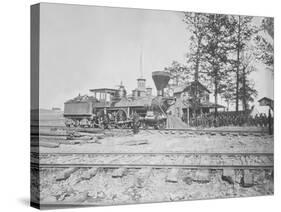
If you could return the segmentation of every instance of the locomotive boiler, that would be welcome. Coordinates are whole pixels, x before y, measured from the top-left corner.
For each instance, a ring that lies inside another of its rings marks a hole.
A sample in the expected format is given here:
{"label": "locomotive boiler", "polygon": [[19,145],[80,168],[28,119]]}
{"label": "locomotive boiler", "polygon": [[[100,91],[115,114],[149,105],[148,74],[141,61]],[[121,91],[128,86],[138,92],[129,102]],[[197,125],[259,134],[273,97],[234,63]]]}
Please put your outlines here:
{"label": "locomotive boiler", "polygon": [[67,127],[86,127],[109,128],[125,128],[132,127],[133,117],[138,116],[139,125],[143,128],[153,127],[157,129],[166,127],[167,111],[171,105],[175,103],[175,99],[172,97],[167,97],[164,95],[164,91],[170,79],[169,73],[162,71],[156,71],[151,74],[157,90],[157,96],[153,96],[151,92],[151,88],[145,88],[145,78],[139,78],[137,89],[133,90],[132,95],[127,95],[125,87],[121,84],[118,89],[101,88],[97,89],[91,89],[92,96],[84,95],[80,95],[64,103],[64,111],[65,123]]}

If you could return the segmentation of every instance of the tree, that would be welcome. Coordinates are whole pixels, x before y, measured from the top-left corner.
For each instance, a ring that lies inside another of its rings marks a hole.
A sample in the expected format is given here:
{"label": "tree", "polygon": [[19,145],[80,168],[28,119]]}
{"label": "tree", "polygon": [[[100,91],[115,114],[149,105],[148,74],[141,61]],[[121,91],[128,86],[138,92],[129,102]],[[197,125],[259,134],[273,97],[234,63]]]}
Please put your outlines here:
{"label": "tree", "polygon": [[273,43],[274,37],[274,19],[272,18],[264,18],[262,21],[261,26],[256,35],[254,39],[257,48],[256,49],[256,53],[255,55],[258,60],[265,64],[267,68],[273,72],[274,70],[274,47]]}
{"label": "tree", "polygon": [[203,44],[205,39],[206,34],[206,30],[209,23],[209,15],[207,14],[186,12],[183,21],[188,25],[187,30],[191,33],[189,45],[189,50],[187,54],[187,63],[192,71],[194,78],[195,83],[192,92],[190,92],[190,97],[189,102],[193,111],[194,116],[196,119],[196,113],[200,105],[200,96],[198,89],[198,85],[197,81],[202,80],[200,81],[206,81],[206,74],[204,73],[205,65],[204,61],[202,61],[203,48]]}
{"label": "tree", "polygon": [[221,96],[225,101],[227,105],[227,111],[229,111],[230,104],[235,100],[235,76],[231,76],[230,73],[228,77],[226,80],[225,85],[224,83],[221,87],[223,88],[221,88],[222,92]]}
{"label": "tree", "polygon": [[173,61],[171,65],[171,66],[163,68],[165,69],[163,70],[169,72],[170,76],[170,82],[168,85],[167,93],[173,92],[174,87],[183,85],[184,84],[191,78],[190,72],[187,66],[183,65],[176,61]]}
{"label": "tree", "polygon": [[186,12],[185,14],[184,12],[184,20],[183,20],[188,26],[187,28],[189,32],[191,32],[190,42],[189,47],[190,51],[187,55],[187,63],[191,65],[191,70],[194,70],[194,81],[199,81],[200,65],[202,65],[201,60],[202,52],[203,48],[202,47],[202,43],[206,34],[206,27],[208,23],[208,16],[207,14]]}
{"label": "tree", "polygon": [[178,86],[184,84],[186,80],[188,80],[190,77],[190,75],[186,66],[176,61],[173,61],[171,64],[171,66],[167,67],[164,68],[164,71],[166,71],[170,73],[170,79],[172,82],[173,86]]}
{"label": "tree", "polygon": [[254,89],[255,85],[253,81],[246,78],[245,77],[244,85],[239,90],[239,99],[242,100],[243,104],[243,110],[245,111],[249,109],[249,102],[253,102],[255,97],[257,96],[257,91],[258,90]]}
{"label": "tree", "polygon": [[263,30],[265,30],[273,40],[274,38],[274,19],[269,17],[267,17],[263,19],[262,22],[261,26]]}
{"label": "tree", "polygon": [[[210,77],[213,84],[214,90],[214,94],[215,102],[216,106],[218,102],[218,95],[224,92],[225,84],[227,77],[228,79],[229,73],[227,66],[229,61],[228,54],[230,50],[231,45],[230,41],[233,34],[233,28],[227,15],[213,14],[208,14],[208,20],[204,42],[202,42],[202,61],[206,62],[208,66],[206,70],[206,74]],[[217,115],[217,107],[215,107],[215,118]]]}
{"label": "tree", "polygon": [[235,56],[232,60],[232,65],[235,67],[236,71],[236,84],[235,91],[236,89],[235,96],[235,108],[237,112],[239,109],[239,96],[240,80],[239,82],[241,71],[241,52],[244,51],[252,37],[256,29],[255,29],[251,23],[252,21],[252,17],[248,16],[230,16],[230,22],[234,30],[231,39],[233,54],[236,54],[236,59]]}
{"label": "tree", "polygon": [[249,102],[253,102],[255,97],[257,96],[257,92],[255,88],[254,87],[254,83],[248,79],[248,77],[252,72],[256,70],[256,69],[253,62],[253,55],[251,51],[246,51],[248,52],[243,52],[241,59],[241,67],[242,73],[240,76],[239,81],[243,82],[242,83],[242,85],[239,89],[238,94],[239,101],[240,99],[242,102],[244,112],[245,111],[248,109]]}
{"label": "tree", "polygon": [[[244,52],[248,51],[250,45],[253,37],[257,30],[253,23],[252,17],[244,16],[234,16],[214,14],[190,13],[184,13],[184,22],[188,25],[188,29],[191,33],[189,45],[189,51],[187,55],[187,61],[189,73],[194,76],[194,81],[204,80],[209,80],[211,82],[214,92],[215,104],[217,105],[219,94],[225,100],[229,108],[230,103],[235,102],[236,111],[238,111],[239,101],[242,101],[244,111],[248,108],[248,104],[256,94],[253,83],[249,79],[250,73],[255,69],[253,66],[252,59],[246,58],[244,56]],[[192,95],[192,106],[195,112],[199,102],[198,92],[195,86],[194,92]],[[264,27],[268,32],[268,33],[273,35],[272,28],[267,26],[268,22]],[[217,108],[215,108],[215,116],[217,116]]]}

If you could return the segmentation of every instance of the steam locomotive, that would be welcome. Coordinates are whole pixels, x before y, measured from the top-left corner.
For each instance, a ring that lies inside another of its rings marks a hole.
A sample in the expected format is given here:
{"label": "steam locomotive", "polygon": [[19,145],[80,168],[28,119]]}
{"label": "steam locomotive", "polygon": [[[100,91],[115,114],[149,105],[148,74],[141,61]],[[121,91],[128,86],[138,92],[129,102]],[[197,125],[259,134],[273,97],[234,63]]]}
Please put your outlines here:
{"label": "steam locomotive", "polygon": [[152,96],[151,88],[145,88],[145,78],[139,78],[137,89],[133,90],[132,95],[127,95],[125,87],[121,84],[118,89],[101,88],[97,89],[91,89],[93,96],[81,95],[69,100],[64,103],[64,111],[65,123],[67,127],[78,127],[101,128],[127,128],[132,127],[134,120],[138,119],[138,126],[144,128],[153,127],[156,129],[161,129],[166,127],[167,113],[168,108],[175,103],[175,99],[172,97],[164,97],[164,89],[167,85],[170,79],[169,73],[162,71],[156,71],[151,74],[157,89],[157,96]]}

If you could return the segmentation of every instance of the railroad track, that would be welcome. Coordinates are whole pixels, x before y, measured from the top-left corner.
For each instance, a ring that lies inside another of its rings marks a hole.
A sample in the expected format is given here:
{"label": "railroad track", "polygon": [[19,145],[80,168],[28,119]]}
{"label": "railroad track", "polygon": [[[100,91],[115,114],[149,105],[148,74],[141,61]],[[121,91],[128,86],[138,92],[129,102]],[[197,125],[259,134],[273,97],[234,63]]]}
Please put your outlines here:
{"label": "railroad track", "polygon": [[[141,131],[154,132],[158,132],[166,134],[174,134],[178,133],[183,134],[187,133],[190,134],[203,135],[207,134],[212,135],[218,135],[216,134],[224,135],[245,136],[251,135],[256,136],[268,135],[268,131],[263,129],[264,130],[239,130],[233,129],[235,130],[219,129],[207,129],[209,128],[201,129],[195,129],[191,128],[185,129],[179,128],[181,129],[140,129],[142,128],[138,129]],[[107,129],[103,130],[98,128],[70,128],[59,126],[40,126],[40,128],[54,129],[58,129],[72,131],[91,133],[96,134],[94,133],[109,132],[113,132],[126,131],[131,130],[130,128],[116,129],[117,128],[111,129]],[[34,135],[37,134],[38,136],[38,130]]]}
{"label": "railroad track", "polygon": [[[185,169],[214,169],[218,170],[223,169],[237,169],[242,170],[247,169],[272,169],[275,167],[272,165],[251,165],[247,166],[243,165],[170,165],[162,164],[164,165],[146,164],[40,164],[39,168],[41,169],[52,168],[93,168],[91,167],[100,168],[107,168],[116,169],[120,168],[135,169],[145,168],[166,169],[182,168]],[[31,164],[32,169],[33,168],[38,168],[38,165],[35,165]]]}
{"label": "railroad track", "polygon": [[[233,178],[240,175],[247,178],[251,178],[258,173],[264,173],[263,176],[273,176],[274,164],[274,157],[273,153],[253,152],[114,152],[63,152],[47,152],[41,153],[33,152],[31,155],[31,169],[35,174],[40,172],[41,178],[51,179],[55,180],[48,186],[52,186],[55,183],[61,183],[67,187],[72,188],[71,182],[80,182],[80,178],[86,176],[86,179],[91,179],[97,183],[101,177],[115,178],[124,177],[124,181],[132,178],[137,179],[139,174],[147,170],[151,170],[153,176],[156,174],[166,175],[162,182],[164,186],[168,179],[176,179],[182,182],[185,179],[186,173],[192,173],[191,178],[193,184],[198,182],[197,176],[207,175],[211,182],[212,176],[221,176],[230,172]],[[176,135],[183,136],[200,136],[202,135],[213,136],[217,135],[222,136],[267,136],[268,134],[264,131],[257,131],[210,129],[165,129],[161,130],[147,129],[146,133],[158,133],[163,136],[169,135],[170,136]],[[105,202],[87,202],[87,195],[85,199],[72,201],[55,199],[54,201],[48,201],[44,199],[40,202],[42,207],[66,207],[78,205],[80,206],[95,205],[103,205]],[[131,129],[123,129],[99,130],[83,129],[81,135],[85,132],[93,135],[101,133],[105,135],[117,132],[126,134],[126,132],[131,133]],[[57,129],[64,129],[63,134],[68,130],[79,132],[80,129],[68,129],[65,127],[58,126]],[[56,128],[56,126],[48,126],[47,128]],[[141,134],[145,129],[140,129]],[[79,199],[79,193],[76,197]],[[87,181],[82,183],[88,183]],[[96,177],[96,179],[91,178]]]}
{"label": "railroad track", "polygon": [[273,153],[265,152],[266,153],[258,152],[91,152],[93,153],[85,152],[53,152],[47,153],[49,152],[40,153],[34,152],[30,154],[39,155],[40,155],[44,157],[47,156],[52,156],[56,155],[58,156],[81,155],[223,155],[221,154],[226,155],[232,156],[237,155],[264,155],[273,156]]}
{"label": "railroad track", "polygon": [[[175,183],[185,180],[186,175],[190,182],[188,183],[204,183],[212,181],[212,176],[227,176],[234,180],[237,175],[248,179],[253,177],[256,173],[265,173],[259,175],[264,176],[273,176],[274,162],[273,153],[246,152],[240,153],[232,153],[215,152],[211,153],[201,152],[160,152],[156,153],[146,152],[130,152],[112,153],[108,152],[88,153],[78,152],[80,153],[31,153],[31,157],[38,158],[41,164],[31,162],[31,169],[42,172],[42,176],[50,174],[51,179],[56,179],[54,183],[64,181],[70,188],[73,184],[68,184],[68,178],[72,177],[71,182],[79,182],[86,179],[85,183],[93,177],[97,177],[97,180],[105,176],[112,178],[121,178],[125,176],[141,180],[143,175],[145,180],[150,177],[151,172],[153,177],[157,172],[166,176],[162,180],[163,185],[170,182]],[[85,196],[83,192],[75,195],[77,195],[77,199],[71,200],[60,200],[56,199],[52,202],[44,201],[43,199],[41,206],[46,207],[61,207],[73,205],[102,205],[105,203],[96,199],[92,202],[88,202],[89,197],[87,191]],[[71,157],[77,157],[78,160],[75,163]],[[65,163],[60,162],[65,159]],[[97,160],[102,159],[102,163]],[[242,185],[244,181],[239,182]],[[50,173],[48,170],[52,170]],[[139,182],[138,180],[133,182]],[[58,159],[61,161],[56,161]]]}
{"label": "railroad track", "polygon": [[221,169],[226,168],[245,169],[268,168],[273,168],[274,158],[272,153],[197,153],[178,153],[141,153],[136,153],[51,153],[31,154],[32,158],[33,166],[38,166],[38,162],[40,164],[40,168],[59,168],[76,167],[85,168],[92,167],[115,168],[142,168],[146,167],[159,168],[183,168],[196,169],[194,168],[203,169]]}

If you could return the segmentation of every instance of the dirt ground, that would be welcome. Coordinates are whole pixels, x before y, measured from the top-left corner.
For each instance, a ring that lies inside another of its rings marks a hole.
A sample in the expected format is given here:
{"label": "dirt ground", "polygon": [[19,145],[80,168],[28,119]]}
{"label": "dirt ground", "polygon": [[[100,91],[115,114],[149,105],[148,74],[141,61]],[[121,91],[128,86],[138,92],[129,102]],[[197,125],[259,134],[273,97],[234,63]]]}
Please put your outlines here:
{"label": "dirt ground", "polygon": [[[164,167],[160,168],[149,167],[141,168],[113,168],[99,167],[97,168],[39,168],[40,182],[38,182],[38,171],[31,171],[32,190],[38,194],[34,201],[38,201],[42,204],[50,204],[105,205],[173,201],[219,198],[273,195],[274,189],[273,168],[236,169],[208,169]],[[245,130],[243,134],[233,133],[208,133],[184,132],[173,130],[162,131],[148,130],[142,130],[137,134],[133,134],[132,130],[107,130],[95,133],[79,132],[77,137],[69,138],[66,130],[43,128],[39,130],[44,133],[39,137],[32,137],[32,144],[31,151],[38,150],[34,145],[39,141],[39,153],[169,153],[260,153],[274,153],[274,137],[264,133],[249,134],[245,132],[260,130],[255,128],[239,128],[227,127],[220,130]],[[121,164],[130,162],[139,163],[163,164],[167,163],[178,164],[191,163],[203,165],[218,164],[225,163],[243,165],[254,165],[273,164],[273,157],[270,161],[252,155],[244,158],[224,158],[219,156],[212,161],[203,157],[198,159],[192,156],[182,161],[178,158],[148,157],[144,158],[137,156],[132,157],[106,158],[113,163]],[[40,159],[40,163],[106,163],[104,156],[96,157],[69,155],[64,157],[51,155]],[[50,117],[45,123],[56,123],[56,118]],[[49,137],[49,133],[56,134]],[[33,160],[38,162],[38,157]]]}
{"label": "dirt ground", "polygon": [[60,181],[56,181],[56,177],[63,169],[50,169],[46,170],[42,169],[40,173],[42,180],[40,186],[41,190],[40,197],[42,204],[54,203],[59,204],[75,203],[80,204],[95,204],[99,205],[118,204],[153,202],[204,199],[217,198],[240,197],[266,195],[273,195],[273,179],[271,171],[259,170],[252,170],[254,178],[252,186],[244,186],[240,183],[243,176],[241,170],[236,170],[234,178],[232,183],[222,179],[222,171],[218,170],[197,170],[183,169],[177,170],[176,180],[169,181],[168,177],[171,169],[131,169],[127,170],[122,177],[113,177],[114,169],[108,169],[100,168],[94,177],[83,181],[83,173],[89,169],[81,168],[75,172],[66,180]]}
{"label": "dirt ground", "polygon": [[[218,153],[231,152],[233,153],[238,152],[248,152],[273,153],[274,145],[273,136],[268,135],[246,136],[239,136],[227,135],[223,136],[219,135],[201,135],[190,133],[191,134],[172,131],[167,133],[156,131],[142,131],[138,134],[134,135],[129,131],[122,131],[117,134],[108,133],[96,135],[92,133],[93,138],[99,141],[97,142],[90,141],[74,145],[71,142],[62,144],[57,148],[52,148],[40,147],[40,153],[51,152],[86,152],[153,152],[214,152]],[[58,142],[58,139],[52,138],[52,142]]]}

